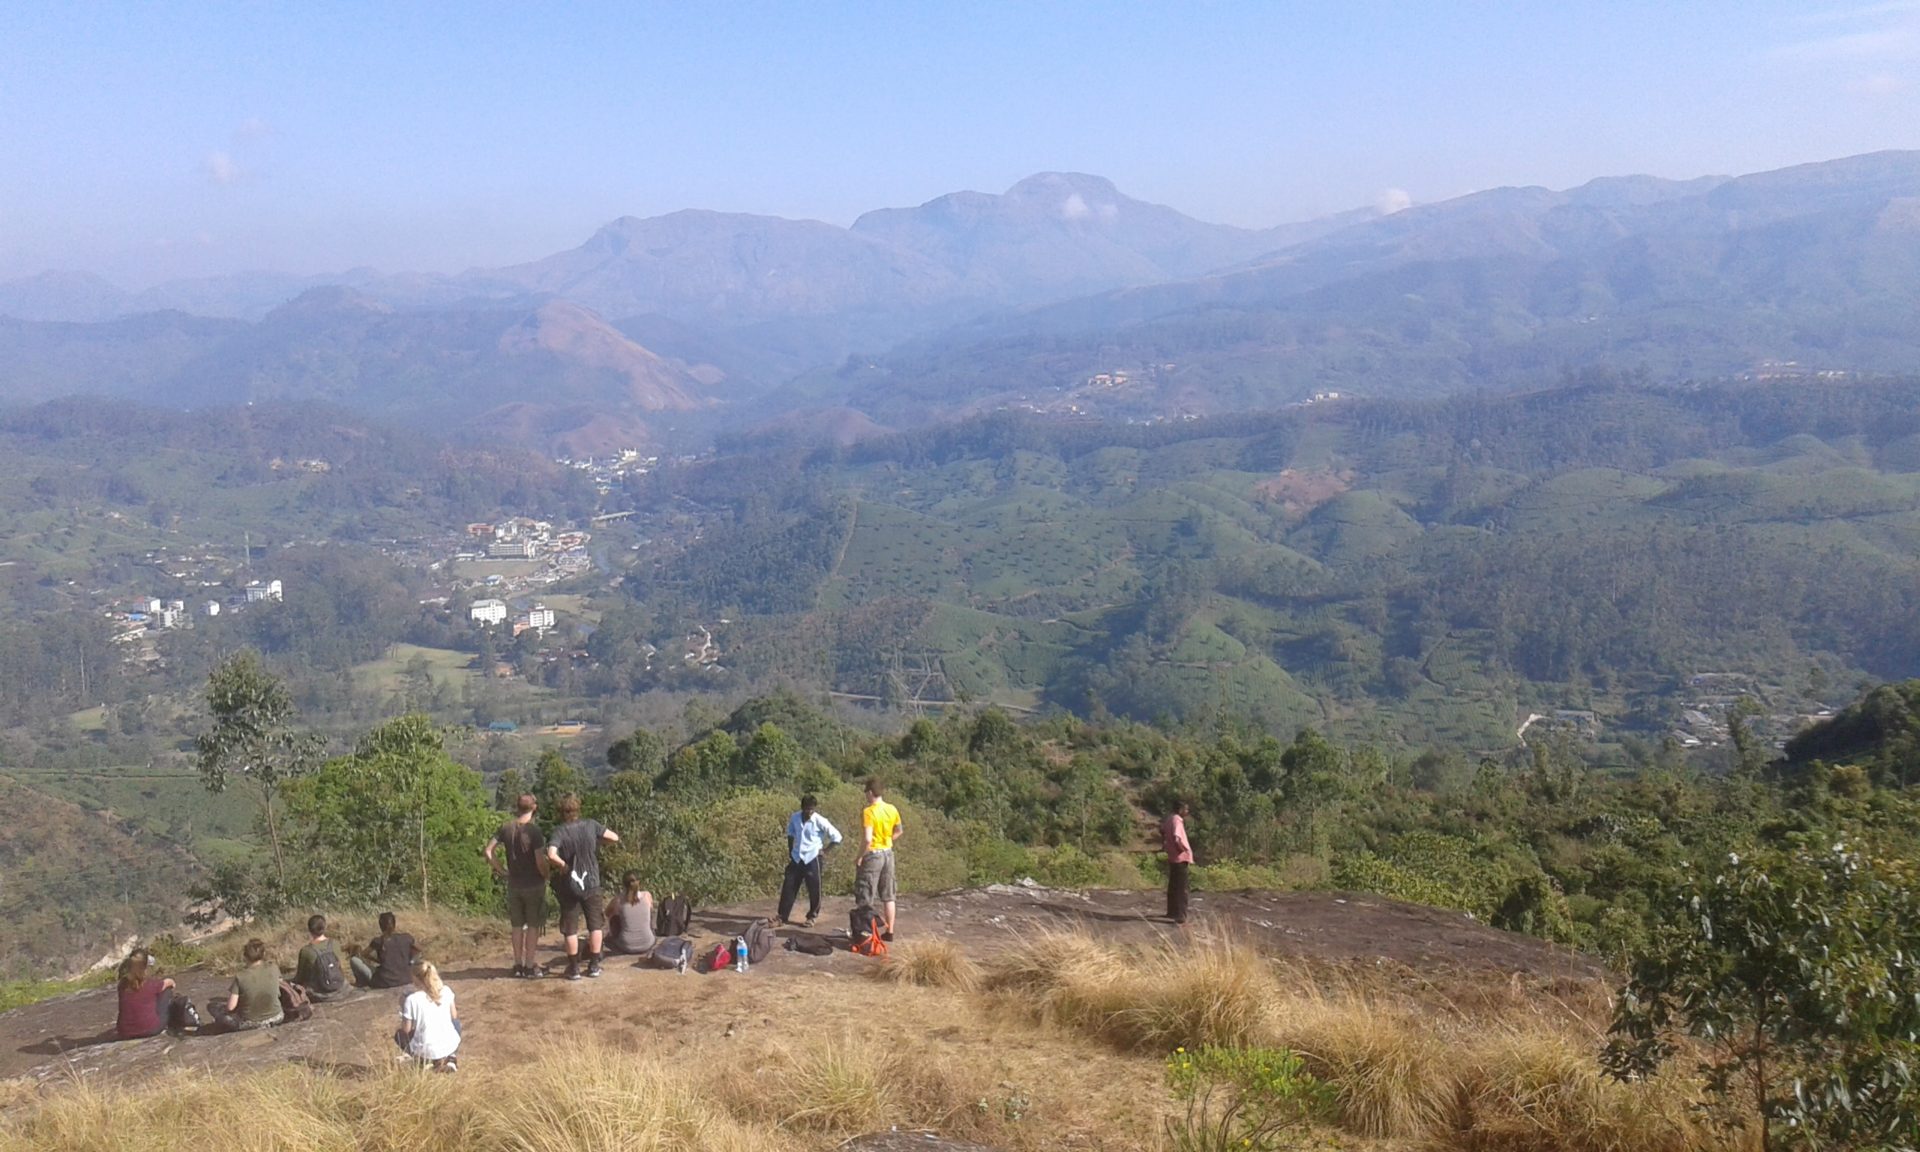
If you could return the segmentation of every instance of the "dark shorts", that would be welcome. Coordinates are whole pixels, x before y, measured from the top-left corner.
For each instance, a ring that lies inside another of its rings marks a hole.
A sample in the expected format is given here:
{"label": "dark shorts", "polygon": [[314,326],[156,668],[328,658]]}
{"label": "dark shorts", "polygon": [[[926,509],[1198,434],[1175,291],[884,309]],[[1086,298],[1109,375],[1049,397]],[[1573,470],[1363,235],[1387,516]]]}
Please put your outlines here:
{"label": "dark shorts", "polygon": [[543,931],[546,925],[547,909],[546,888],[542,886],[526,888],[509,888],[507,892],[507,914],[512,928],[519,929],[530,928],[536,932]]}
{"label": "dark shorts", "polygon": [[577,896],[566,890],[556,890],[560,911],[560,933],[564,936],[574,936],[580,933],[580,921],[584,917],[586,930],[590,932],[604,931],[606,926],[606,898],[598,888]]}
{"label": "dark shorts", "polygon": [[869,852],[856,869],[854,897],[857,904],[867,906],[877,901],[883,903],[896,900],[896,887],[894,857],[891,851]]}

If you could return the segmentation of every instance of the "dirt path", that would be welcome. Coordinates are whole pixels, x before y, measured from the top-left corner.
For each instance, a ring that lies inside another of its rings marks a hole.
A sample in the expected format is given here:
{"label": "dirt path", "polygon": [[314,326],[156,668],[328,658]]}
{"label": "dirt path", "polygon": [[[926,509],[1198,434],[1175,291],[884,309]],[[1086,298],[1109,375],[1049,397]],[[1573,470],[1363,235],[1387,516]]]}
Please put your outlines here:
{"label": "dirt path", "polygon": [[[462,1055],[467,1062],[530,1059],[559,1032],[592,1031],[637,1047],[673,1049],[721,1032],[728,1037],[800,1018],[858,993],[848,982],[861,978],[874,962],[843,952],[820,958],[778,949],[748,976],[680,974],[638,967],[632,958],[610,957],[604,978],[570,983],[557,977],[531,983],[508,978],[503,963],[447,964],[443,975],[456,992],[466,1032]],[[1586,982],[1605,975],[1591,960],[1534,939],[1494,930],[1460,914],[1357,894],[1244,892],[1195,894],[1193,932],[1231,935],[1273,955],[1339,965],[1396,966],[1418,980],[1482,982],[1515,978]],[[359,991],[318,1008],[313,1021],[236,1035],[118,1041],[113,1038],[114,993],[95,989],[0,1014],[0,1078],[135,1078],[172,1068],[245,1066],[290,1062],[351,1072],[396,1057],[390,1038],[400,993]],[[988,888],[906,898],[900,904],[901,941],[925,934],[953,938],[975,955],[987,956],[1045,930],[1083,927],[1097,936],[1136,944],[1188,937],[1161,917],[1162,898],[1157,892],[1078,892],[996,885]],[[698,952],[771,910],[758,904],[706,911],[696,916],[692,934]],[[197,1005],[224,991],[227,981],[202,971],[178,977]],[[819,932],[844,927],[849,900],[828,900]]]}

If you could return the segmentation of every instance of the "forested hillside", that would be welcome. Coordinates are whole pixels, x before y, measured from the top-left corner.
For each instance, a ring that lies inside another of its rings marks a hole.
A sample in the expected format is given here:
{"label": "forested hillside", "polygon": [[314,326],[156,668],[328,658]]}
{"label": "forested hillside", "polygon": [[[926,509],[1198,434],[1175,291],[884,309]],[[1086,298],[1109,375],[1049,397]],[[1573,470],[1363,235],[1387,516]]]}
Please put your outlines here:
{"label": "forested hillside", "polygon": [[1504,748],[1530,710],[1595,710],[1609,729],[1656,737],[1672,723],[1695,675],[1729,672],[1778,689],[1775,710],[1818,710],[1820,698],[1866,677],[1913,674],[1920,586],[1920,381],[1661,388],[1603,379],[1515,397],[1320,404],[1260,415],[1128,427],[1004,414],[807,455],[744,454],[648,478],[634,494],[641,502],[683,497],[721,512],[696,545],[629,583],[640,604],[730,617],[730,664],[884,698],[985,699],[1153,719],[1228,715],[1397,740]]}

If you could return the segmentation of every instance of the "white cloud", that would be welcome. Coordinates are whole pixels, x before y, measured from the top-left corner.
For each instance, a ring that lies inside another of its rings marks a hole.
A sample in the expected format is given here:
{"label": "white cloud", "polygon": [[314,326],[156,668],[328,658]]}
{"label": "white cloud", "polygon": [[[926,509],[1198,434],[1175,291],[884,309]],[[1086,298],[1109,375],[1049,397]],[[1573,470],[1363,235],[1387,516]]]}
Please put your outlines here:
{"label": "white cloud", "polygon": [[229,152],[217,150],[208,154],[205,160],[205,170],[209,179],[217,185],[230,186],[238,181],[242,174],[240,167]]}
{"label": "white cloud", "polygon": [[1398,188],[1389,188],[1382,191],[1374,200],[1374,208],[1382,215],[1390,215],[1403,211],[1412,206],[1413,202],[1411,196],[1406,190]]}
{"label": "white cloud", "polygon": [[262,139],[272,134],[272,126],[266,119],[256,116],[242,121],[234,130],[234,141],[241,143]]}
{"label": "white cloud", "polygon": [[1085,200],[1077,191],[1070,194],[1061,206],[1060,212],[1065,219],[1072,220],[1080,219],[1090,215],[1091,209]]}

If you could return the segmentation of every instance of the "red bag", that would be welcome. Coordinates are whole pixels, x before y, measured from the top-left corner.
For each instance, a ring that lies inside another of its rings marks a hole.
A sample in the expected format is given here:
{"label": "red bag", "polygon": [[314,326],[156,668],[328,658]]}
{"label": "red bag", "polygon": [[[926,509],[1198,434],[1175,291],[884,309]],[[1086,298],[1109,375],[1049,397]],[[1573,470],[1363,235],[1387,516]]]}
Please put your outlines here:
{"label": "red bag", "polygon": [[728,944],[723,943],[716,946],[707,961],[706,971],[711,973],[725,970],[731,967],[733,963],[731,948]]}

